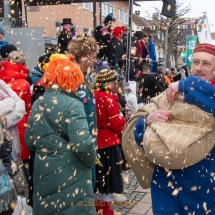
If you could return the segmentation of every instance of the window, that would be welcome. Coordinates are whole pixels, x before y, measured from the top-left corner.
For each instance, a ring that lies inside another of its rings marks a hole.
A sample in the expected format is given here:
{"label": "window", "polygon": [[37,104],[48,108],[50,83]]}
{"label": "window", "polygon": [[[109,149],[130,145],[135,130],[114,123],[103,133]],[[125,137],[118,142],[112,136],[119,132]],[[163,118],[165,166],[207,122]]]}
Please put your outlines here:
{"label": "window", "polygon": [[91,5],[91,12],[93,12],[93,3],[92,1],[90,7]]}
{"label": "window", "polygon": [[123,20],[123,18],[122,15],[123,17],[122,13],[122,9],[120,7],[119,12],[119,22],[122,22]]}
{"label": "window", "polygon": [[85,2],[83,4],[83,9],[89,10],[89,3]]}
{"label": "window", "polygon": [[205,37],[207,40],[207,30],[205,33]]}
{"label": "window", "polygon": [[113,6],[110,6],[109,4],[108,10],[109,12],[107,13],[113,13]]}
{"label": "window", "polygon": [[128,24],[128,15],[127,11],[124,11],[124,23],[127,24]]}
{"label": "window", "polygon": [[114,9],[112,4],[110,3],[105,3],[107,2],[103,3],[102,4],[102,16],[107,16],[109,13],[113,13],[114,16]]}
{"label": "window", "polygon": [[62,24],[61,26],[62,22],[58,21],[55,22],[56,32],[56,38],[58,38],[59,34],[63,29]]}
{"label": "window", "polygon": [[105,5],[106,4],[102,3],[102,16],[105,16]]}

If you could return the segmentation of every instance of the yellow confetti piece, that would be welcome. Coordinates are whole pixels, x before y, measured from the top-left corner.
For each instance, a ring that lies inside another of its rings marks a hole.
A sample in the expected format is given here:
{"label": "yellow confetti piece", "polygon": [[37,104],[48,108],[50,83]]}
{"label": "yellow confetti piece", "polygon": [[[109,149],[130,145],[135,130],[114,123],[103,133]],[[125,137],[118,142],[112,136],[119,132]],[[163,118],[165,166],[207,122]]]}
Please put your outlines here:
{"label": "yellow confetti piece", "polygon": [[58,100],[55,98],[52,99],[53,104],[58,104]]}
{"label": "yellow confetti piece", "polygon": [[81,135],[80,136],[85,134],[85,131],[81,131],[77,133],[79,134],[77,135]]}
{"label": "yellow confetti piece", "polygon": [[177,196],[178,192],[179,194],[179,189],[175,189],[172,194],[173,196]]}
{"label": "yellow confetti piece", "polygon": [[192,188],[191,186],[191,191],[196,191],[197,190],[197,186],[193,186]]}
{"label": "yellow confetti piece", "polygon": [[48,149],[47,148],[43,148],[42,151],[43,152],[48,152]]}
{"label": "yellow confetti piece", "polygon": [[79,189],[77,187],[75,190],[75,194],[77,195],[79,191]]}
{"label": "yellow confetti piece", "polygon": [[170,171],[172,170],[168,171],[167,176],[168,177],[170,177],[172,175],[172,171]]}

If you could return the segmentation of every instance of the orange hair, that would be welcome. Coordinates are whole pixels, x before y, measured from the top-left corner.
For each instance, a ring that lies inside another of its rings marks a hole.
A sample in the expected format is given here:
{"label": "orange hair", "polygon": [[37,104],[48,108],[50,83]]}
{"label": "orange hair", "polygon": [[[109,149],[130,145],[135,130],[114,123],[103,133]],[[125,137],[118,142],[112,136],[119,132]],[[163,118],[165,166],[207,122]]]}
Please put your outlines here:
{"label": "orange hair", "polygon": [[50,57],[50,61],[48,64],[42,79],[44,86],[50,88],[53,84],[57,84],[61,87],[60,88],[66,91],[71,92],[71,91],[76,92],[78,88],[84,81],[83,73],[81,71],[79,66],[74,61],[74,56],[70,56],[69,60],[68,58],[64,57],[63,59],[61,55],[55,54],[57,55],[53,55]]}

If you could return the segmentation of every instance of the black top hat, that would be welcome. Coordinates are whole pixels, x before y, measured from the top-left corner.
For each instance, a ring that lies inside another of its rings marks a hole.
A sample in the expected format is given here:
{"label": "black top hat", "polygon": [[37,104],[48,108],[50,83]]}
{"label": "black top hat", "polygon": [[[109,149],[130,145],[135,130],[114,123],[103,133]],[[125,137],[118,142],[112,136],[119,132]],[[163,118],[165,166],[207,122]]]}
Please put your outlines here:
{"label": "black top hat", "polygon": [[61,25],[65,24],[69,24],[73,25],[72,21],[71,23],[71,18],[65,18],[64,17],[63,22]]}

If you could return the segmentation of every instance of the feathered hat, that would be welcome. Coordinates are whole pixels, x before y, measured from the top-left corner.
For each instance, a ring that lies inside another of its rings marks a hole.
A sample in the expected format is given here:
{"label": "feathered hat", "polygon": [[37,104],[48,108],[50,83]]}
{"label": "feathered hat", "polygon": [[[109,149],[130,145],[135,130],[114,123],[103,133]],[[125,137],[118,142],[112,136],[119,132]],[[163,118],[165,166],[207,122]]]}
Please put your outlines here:
{"label": "feathered hat", "polygon": [[111,14],[108,14],[105,18],[103,23],[106,25],[111,24],[111,22],[115,22],[116,20],[113,15],[113,13],[109,13]]}

